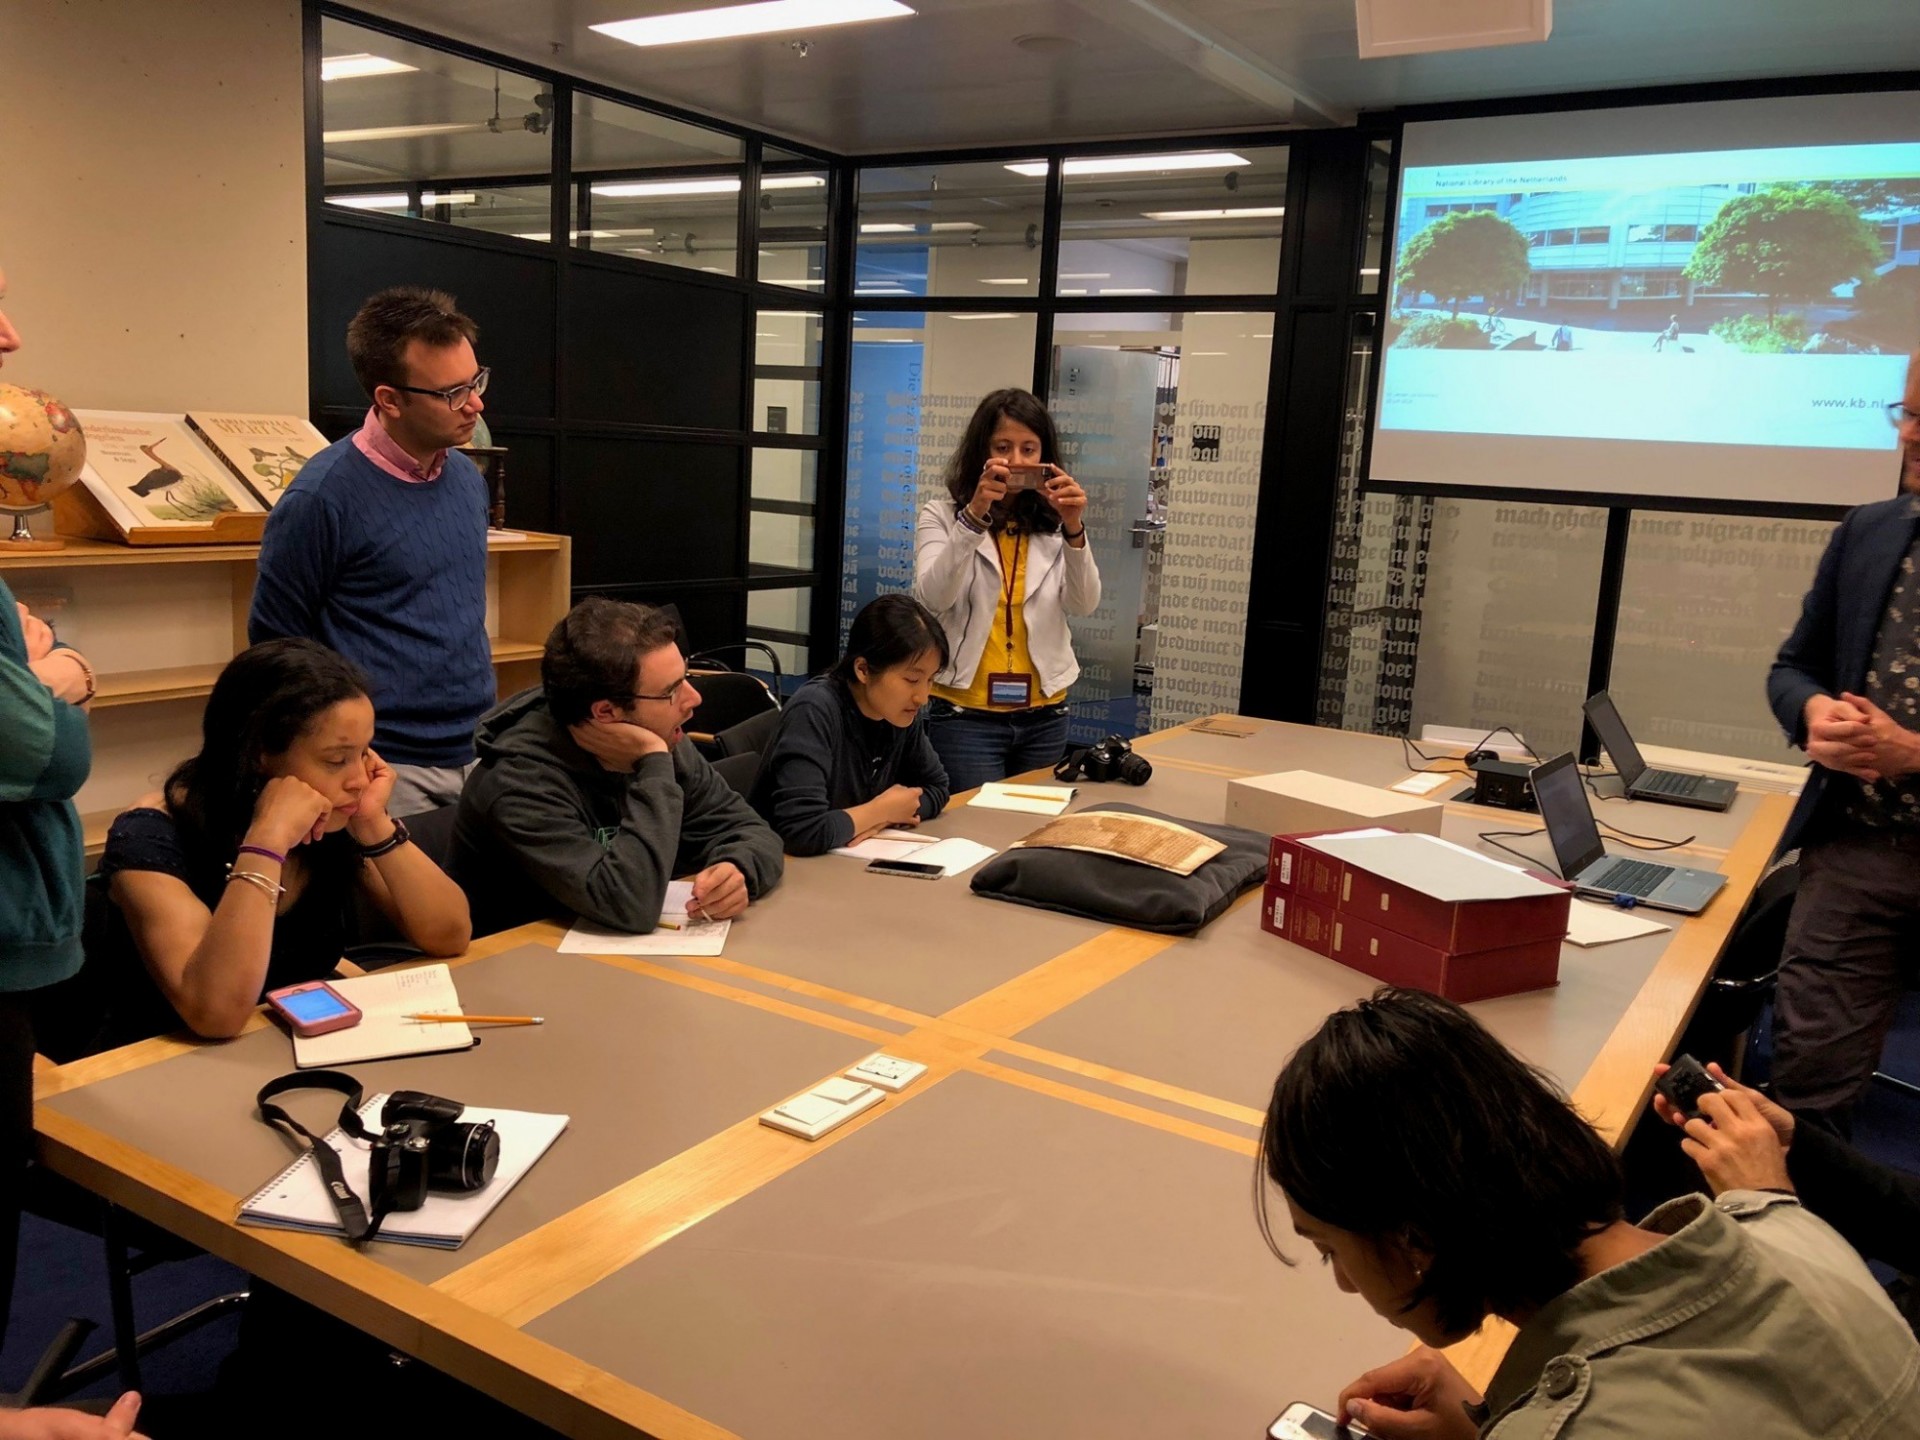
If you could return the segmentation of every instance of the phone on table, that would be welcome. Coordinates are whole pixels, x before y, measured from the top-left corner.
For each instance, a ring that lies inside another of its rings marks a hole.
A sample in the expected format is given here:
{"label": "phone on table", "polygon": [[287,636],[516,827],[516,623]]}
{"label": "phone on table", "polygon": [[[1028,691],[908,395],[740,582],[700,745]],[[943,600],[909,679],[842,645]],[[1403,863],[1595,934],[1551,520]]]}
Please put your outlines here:
{"label": "phone on table", "polygon": [[1362,1427],[1338,1420],[1330,1414],[1304,1402],[1295,1402],[1275,1419],[1268,1432],[1269,1440],[1350,1440],[1365,1440],[1369,1433]]}
{"label": "phone on table", "polygon": [[930,880],[937,880],[944,876],[944,868],[936,863],[891,859],[875,859],[866,866],[869,873]]}
{"label": "phone on table", "polygon": [[268,993],[265,998],[272,1010],[285,1022],[295,1035],[308,1038],[355,1026],[363,1019],[363,1013],[329,984],[319,981],[285,987]]}
{"label": "phone on table", "polygon": [[1050,464],[1033,465],[1008,465],[1007,470],[1006,488],[1009,494],[1028,489],[1044,490],[1053,477],[1054,467]]}

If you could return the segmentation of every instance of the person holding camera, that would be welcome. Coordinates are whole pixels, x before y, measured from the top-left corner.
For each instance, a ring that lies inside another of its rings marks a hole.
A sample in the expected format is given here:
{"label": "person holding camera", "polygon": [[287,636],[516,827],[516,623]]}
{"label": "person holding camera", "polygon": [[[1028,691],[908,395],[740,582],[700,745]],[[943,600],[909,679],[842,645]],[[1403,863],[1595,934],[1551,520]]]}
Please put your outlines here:
{"label": "person holding camera", "polygon": [[949,661],[935,678],[928,727],[931,742],[957,791],[1058,762],[1067,746],[1069,688],[1079,676],[1067,617],[1090,615],[1100,603],[1101,580],[1085,531],[1086,493],[1057,463],[1060,443],[1045,405],[1027,391],[1002,388],[981,400],[946,471],[947,496],[924,505],[916,524],[915,596],[937,616],[948,645]]}
{"label": "person holding camera", "polygon": [[[1452,1001],[1391,986],[1328,1019],[1290,1058],[1276,1081],[1258,1149],[1262,1176],[1281,1191],[1293,1229],[1332,1267],[1334,1282],[1427,1346],[1360,1375],[1340,1392],[1337,1412],[1384,1440],[1727,1435],[1763,1440],[1845,1435],[1864,1440],[1913,1436],[1920,1407],[1920,1347],[1852,1248],[1790,1195],[1750,1189],[1671,1200],[1635,1226],[1624,1219],[1624,1179],[1613,1151],[1551,1086]],[[1519,1327],[1483,1397],[1439,1351],[1475,1333],[1490,1315]],[[1282,1260],[1263,1186],[1258,1193],[1261,1228]]]}
{"label": "person holding camera", "polygon": [[806,682],[785,705],[753,791],[753,805],[781,837],[790,855],[813,856],[857,841],[887,827],[914,827],[944,810],[950,791],[949,778],[928,739],[924,711],[934,675],[947,663],[947,641],[936,617],[910,595],[881,595],[860,610],[852,622],[846,652],[831,672]]}
{"label": "person holding camera", "polygon": [[[1881,1261],[1909,1276],[1920,1276],[1920,1177],[1877,1163],[1819,1123],[1801,1124],[1793,1112],[1728,1076],[1716,1062],[1705,1070],[1720,1089],[1699,1095],[1692,1115],[1682,1113],[1665,1094],[1656,1093],[1652,1104],[1660,1119],[1684,1132],[1680,1144],[1716,1195],[1732,1189],[1781,1190],[1797,1193],[1808,1209],[1828,1222],[1867,1259]],[[1656,1078],[1665,1075],[1668,1065],[1655,1066]]]}
{"label": "person holding camera", "polygon": [[401,938],[432,957],[464,954],[471,932],[467,898],[385,809],[395,781],[393,770],[371,747],[375,717],[365,676],[352,663],[313,640],[290,638],[257,643],[230,661],[216,681],[204,710],[202,749],[177,767],[160,791],[145,797],[113,822],[99,868],[113,902],[104,933],[88,935],[89,957],[112,967],[104,1044],[114,1045],[185,1026],[205,1038],[231,1038],[250,1020],[266,991],[331,975],[356,931],[356,891],[390,922]]}

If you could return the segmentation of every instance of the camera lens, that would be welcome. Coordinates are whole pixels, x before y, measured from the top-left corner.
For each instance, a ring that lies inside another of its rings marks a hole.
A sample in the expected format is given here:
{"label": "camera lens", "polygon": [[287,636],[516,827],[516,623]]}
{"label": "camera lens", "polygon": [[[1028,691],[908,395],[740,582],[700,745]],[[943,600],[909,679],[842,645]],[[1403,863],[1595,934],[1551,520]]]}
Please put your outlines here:
{"label": "camera lens", "polygon": [[499,1138],[493,1122],[454,1124],[434,1138],[433,1182],[436,1188],[454,1191],[470,1191],[480,1189],[493,1178],[499,1163]]}
{"label": "camera lens", "polygon": [[1118,770],[1119,778],[1126,783],[1134,785],[1144,785],[1151,778],[1152,768],[1149,761],[1130,751],[1118,759]]}

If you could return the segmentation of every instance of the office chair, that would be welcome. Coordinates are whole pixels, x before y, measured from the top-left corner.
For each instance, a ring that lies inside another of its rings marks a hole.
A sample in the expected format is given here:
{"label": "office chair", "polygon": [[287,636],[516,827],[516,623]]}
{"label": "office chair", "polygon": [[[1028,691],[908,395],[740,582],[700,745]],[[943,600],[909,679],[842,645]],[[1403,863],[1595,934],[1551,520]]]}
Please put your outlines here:
{"label": "office chair", "polygon": [[743,799],[749,797],[755,785],[767,750],[778,730],[780,710],[766,710],[714,735],[712,739],[716,754],[709,763]]}
{"label": "office chair", "polygon": [[700,729],[688,731],[688,737],[709,761],[722,757],[716,736],[756,717],[780,712],[782,674],[777,656],[770,648],[752,640],[732,646],[718,647],[723,650],[759,650],[767,656],[773,678],[772,687],[756,675],[729,667],[716,651],[708,651],[688,658],[689,678],[702,698],[694,718]]}

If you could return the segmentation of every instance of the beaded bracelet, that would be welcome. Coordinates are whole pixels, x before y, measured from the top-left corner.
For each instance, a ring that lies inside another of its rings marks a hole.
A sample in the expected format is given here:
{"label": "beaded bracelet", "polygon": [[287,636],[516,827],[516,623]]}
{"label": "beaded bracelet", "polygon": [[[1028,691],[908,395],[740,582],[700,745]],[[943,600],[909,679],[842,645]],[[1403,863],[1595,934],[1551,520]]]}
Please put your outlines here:
{"label": "beaded bracelet", "polygon": [[226,878],[228,883],[238,880],[243,881],[258,890],[276,905],[287,889],[284,885],[277,883],[261,872],[249,870],[235,870],[230,868]]}
{"label": "beaded bracelet", "polygon": [[286,862],[285,855],[262,846],[250,844],[242,844],[237,847],[237,854],[252,854],[269,859],[284,866]]}
{"label": "beaded bracelet", "polygon": [[981,534],[986,532],[987,527],[974,519],[965,507],[961,507],[958,511],[958,519],[960,524],[974,533]]}

